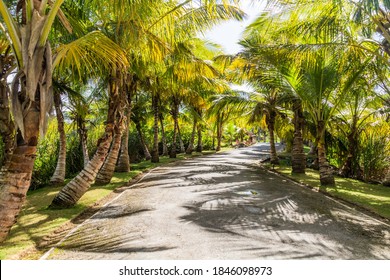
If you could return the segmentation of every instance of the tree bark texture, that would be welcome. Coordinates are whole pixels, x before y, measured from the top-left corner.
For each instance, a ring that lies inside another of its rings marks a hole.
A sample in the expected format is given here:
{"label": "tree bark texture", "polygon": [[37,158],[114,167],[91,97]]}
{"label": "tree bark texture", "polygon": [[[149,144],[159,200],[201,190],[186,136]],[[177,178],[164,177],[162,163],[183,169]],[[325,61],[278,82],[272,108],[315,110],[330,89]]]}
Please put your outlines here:
{"label": "tree bark texture", "polygon": [[317,148],[318,150],[318,160],[319,166],[320,180],[321,186],[335,186],[335,179],[328,161],[327,160],[326,156],[325,141],[325,126],[323,122],[319,122],[317,126],[317,135],[316,139],[318,144]]}
{"label": "tree bark texture", "polygon": [[196,132],[197,124],[196,118],[194,118],[193,128],[190,139],[189,144],[186,151],[186,154],[192,154],[194,147],[195,136]]}
{"label": "tree bark texture", "polygon": [[197,128],[197,137],[198,135],[197,142],[197,146],[196,151],[201,153],[203,151],[202,134],[202,128],[201,124],[198,123]]}
{"label": "tree bark texture", "polygon": [[138,133],[139,138],[144,154],[146,160],[151,160],[151,155],[149,151],[147,144],[146,146],[146,142],[144,138],[144,136],[141,127],[139,120],[138,122],[137,120],[136,125],[136,129]]}
{"label": "tree bark texture", "polygon": [[0,172],[0,243],[4,241],[15,222],[25,201],[27,192],[30,186],[32,173],[35,159],[38,140],[39,128],[39,121],[40,113],[33,104],[28,111],[24,121],[25,123],[25,134],[23,139],[19,132],[17,136],[17,143],[16,147],[3,167]]}
{"label": "tree bark texture", "polygon": [[59,153],[56,168],[54,173],[50,180],[51,184],[60,184],[64,183],[66,170],[66,136],[64,126],[64,117],[62,113],[61,106],[61,97],[59,91],[53,91],[54,101],[54,105],[56,113],[57,122],[59,135]]}
{"label": "tree bark texture", "polygon": [[122,130],[121,128],[117,128],[113,131],[115,131],[113,139],[110,150],[107,156],[103,165],[99,171],[97,175],[95,180],[95,184],[100,185],[104,185],[110,183],[114,173],[119,154],[121,141],[122,137]]}
{"label": "tree bark texture", "polygon": [[154,121],[153,130],[154,134],[153,141],[153,146],[151,158],[151,162],[155,163],[159,162],[159,155],[158,136],[159,124],[158,126],[159,118],[159,110],[158,106],[159,102],[158,94],[154,93],[153,95],[152,93],[152,106],[154,117]]}
{"label": "tree bark texture", "polygon": [[306,166],[306,157],[304,151],[304,146],[303,141],[302,132],[304,121],[302,106],[301,101],[295,101],[293,105],[294,115],[294,135],[292,151],[291,157],[292,167],[292,173],[299,174],[304,174]]}
{"label": "tree bark texture", "polygon": [[138,81],[136,76],[128,74],[126,78],[124,89],[125,89],[124,95],[126,95],[127,99],[125,106],[125,114],[126,118],[123,119],[124,130],[122,133],[121,147],[119,156],[116,168],[116,172],[130,172],[130,158],[128,150],[129,135],[129,131],[131,119],[132,111],[132,100],[134,95],[136,94],[137,90]]}
{"label": "tree bark texture", "polygon": [[222,134],[222,130],[223,126],[222,123],[221,116],[217,116],[216,128],[217,132],[217,144],[216,151],[220,151],[221,149]]}
{"label": "tree bark texture", "polygon": [[347,135],[348,143],[348,148],[347,157],[342,166],[340,173],[342,176],[352,178],[363,179],[361,168],[359,164],[358,160],[356,156],[358,154],[359,146],[358,132],[357,123],[358,121],[356,115],[353,120],[353,121],[350,133]]}
{"label": "tree bark texture", "polygon": [[128,112],[127,116],[128,116],[124,122],[124,130],[122,134],[122,137],[120,147],[120,152],[117,165],[115,171],[118,172],[122,173],[129,172],[130,170],[130,159],[128,150],[129,132],[130,115]]}
{"label": "tree bark texture", "polygon": [[163,148],[163,156],[168,156],[169,154],[167,142],[165,131],[163,119],[163,116],[161,112],[159,115],[161,130],[161,136]]}
{"label": "tree bark texture", "polygon": [[80,115],[77,119],[77,128],[81,145],[82,149],[84,165],[84,168],[88,163],[90,158],[89,157],[88,147],[87,142],[87,131],[85,123],[85,121]]}
{"label": "tree bark texture", "polygon": [[180,152],[181,153],[185,153],[185,148],[184,143],[182,139],[182,136],[179,125],[177,122],[177,137],[179,138]]}
{"label": "tree bark texture", "polygon": [[171,114],[174,122],[174,126],[172,143],[171,148],[170,154],[170,158],[176,158],[177,154],[177,144],[178,126],[178,113],[179,107],[178,103],[174,100],[172,106]]}
{"label": "tree bark texture", "polygon": [[277,155],[275,143],[275,134],[274,136],[275,123],[276,113],[274,112],[270,112],[269,116],[266,117],[267,124],[270,140],[270,155],[271,159],[270,160],[271,164],[279,164],[279,160]]}

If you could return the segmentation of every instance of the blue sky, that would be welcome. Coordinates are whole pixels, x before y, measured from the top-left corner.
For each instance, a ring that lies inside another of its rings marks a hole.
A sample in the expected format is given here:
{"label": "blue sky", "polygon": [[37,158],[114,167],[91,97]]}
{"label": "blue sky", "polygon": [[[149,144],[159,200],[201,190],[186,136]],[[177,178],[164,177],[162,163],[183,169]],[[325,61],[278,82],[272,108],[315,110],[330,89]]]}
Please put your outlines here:
{"label": "blue sky", "polygon": [[262,12],[266,2],[261,0],[257,2],[248,0],[246,1],[242,1],[240,6],[243,11],[247,14],[247,19],[241,22],[235,21],[228,21],[221,24],[217,26],[209,31],[205,33],[205,38],[208,40],[221,45],[224,49],[226,54],[232,54],[237,53],[240,49],[237,43],[241,37],[242,33],[247,25],[248,25]]}

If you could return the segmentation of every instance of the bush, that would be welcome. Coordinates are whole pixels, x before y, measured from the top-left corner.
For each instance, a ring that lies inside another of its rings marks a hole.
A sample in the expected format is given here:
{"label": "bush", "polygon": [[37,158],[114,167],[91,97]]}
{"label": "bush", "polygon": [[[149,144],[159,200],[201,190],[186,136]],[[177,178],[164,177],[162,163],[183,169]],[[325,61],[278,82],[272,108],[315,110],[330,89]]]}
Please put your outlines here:
{"label": "bush", "polygon": [[34,165],[30,190],[34,190],[45,186],[50,184],[50,179],[54,172],[56,167],[58,155],[59,147],[58,142],[59,142],[57,130],[57,122],[54,120],[50,121],[48,129],[45,138],[41,139],[37,147],[37,156]]}
{"label": "bush", "polygon": [[387,141],[387,136],[375,134],[376,133],[366,133],[363,138],[361,143],[362,147],[361,152],[361,165],[363,169],[364,175],[364,180],[369,181],[380,181],[384,178],[386,171],[389,166],[388,158]]}

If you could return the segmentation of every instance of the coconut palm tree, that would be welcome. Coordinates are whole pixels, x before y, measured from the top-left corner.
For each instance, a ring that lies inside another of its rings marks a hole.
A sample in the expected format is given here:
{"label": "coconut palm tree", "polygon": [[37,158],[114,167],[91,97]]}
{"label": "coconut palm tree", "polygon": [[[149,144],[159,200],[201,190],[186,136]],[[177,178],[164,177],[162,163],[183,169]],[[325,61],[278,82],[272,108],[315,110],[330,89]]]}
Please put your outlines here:
{"label": "coconut palm tree", "polygon": [[55,111],[56,111],[57,124],[59,135],[59,152],[58,156],[57,165],[54,173],[50,180],[51,183],[56,184],[61,184],[65,181],[66,165],[66,135],[64,125],[64,116],[62,112],[62,106],[61,95],[58,90],[54,90],[53,93]]}
{"label": "coconut palm tree", "polygon": [[[108,44],[113,52],[105,53],[105,57],[114,57],[113,53],[117,54],[115,46],[106,40],[101,49],[90,48],[97,39],[96,33],[92,34],[81,40],[56,50],[56,58],[53,62],[52,50],[48,40],[55,18],[58,14],[64,26],[71,30],[69,24],[60,10],[63,0],[58,0],[54,2],[44,1],[19,1],[17,6],[7,7],[4,1],[0,1],[0,12],[4,20],[6,36],[10,43],[17,66],[17,72],[13,79],[10,96],[12,100],[12,113],[17,129],[17,143],[8,163],[0,174],[1,198],[0,218],[1,222],[0,242],[4,240],[14,222],[24,201],[31,179],[39,133],[44,134],[46,125],[48,113],[51,107],[52,91],[52,78],[53,66],[64,66],[76,62],[67,60],[67,49],[79,48],[78,56],[85,52],[87,48],[90,55],[95,56],[95,61],[106,51]],[[11,11],[21,12],[22,16],[15,19]],[[87,59],[88,55],[84,57],[78,57],[78,62]],[[120,64],[122,59],[118,59]]]}

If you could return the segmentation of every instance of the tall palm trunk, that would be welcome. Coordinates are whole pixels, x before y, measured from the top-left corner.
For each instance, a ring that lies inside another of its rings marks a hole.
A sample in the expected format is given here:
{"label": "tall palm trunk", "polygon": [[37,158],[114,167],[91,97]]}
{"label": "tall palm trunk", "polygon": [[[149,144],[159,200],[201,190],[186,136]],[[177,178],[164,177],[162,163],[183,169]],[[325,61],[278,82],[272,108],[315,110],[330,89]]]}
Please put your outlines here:
{"label": "tall palm trunk", "polygon": [[271,164],[279,164],[279,161],[276,150],[275,139],[274,131],[275,127],[275,123],[276,113],[271,111],[269,115],[267,115],[266,120],[269,134],[270,142],[270,155],[271,159],[270,160]]}
{"label": "tall palm trunk", "polygon": [[181,153],[185,153],[185,146],[183,140],[182,141],[182,136],[179,124],[177,122],[177,137],[179,138],[180,152]]}
{"label": "tall palm trunk", "polygon": [[195,134],[196,134],[197,122],[196,118],[194,118],[193,128],[189,143],[188,148],[187,146],[186,154],[192,154],[194,148]]}
{"label": "tall palm trunk", "polygon": [[158,124],[159,120],[159,116],[158,95],[159,94],[155,93],[153,94],[152,95],[152,106],[154,117],[153,134],[154,132],[153,145],[152,154],[151,158],[151,162],[157,163],[158,161],[159,163],[159,154],[158,135],[159,126]]}
{"label": "tall palm trunk", "polygon": [[161,112],[159,115],[161,130],[161,136],[163,148],[163,156],[168,156],[169,154],[167,142],[164,126],[163,120],[163,116]]}
{"label": "tall palm trunk", "polygon": [[328,161],[327,160],[326,156],[325,141],[325,126],[324,124],[321,120],[317,125],[317,135],[316,139],[318,144],[317,146],[318,152],[318,160],[319,166],[320,180],[321,186],[335,186],[335,179]]}
{"label": "tall palm trunk", "polygon": [[222,117],[219,115],[217,115],[216,127],[217,137],[217,144],[216,151],[220,151],[221,150],[222,134],[222,128],[223,126],[222,121]]}
{"label": "tall palm trunk", "polygon": [[61,97],[58,91],[53,92],[54,101],[54,105],[56,113],[57,122],[59,135],[59,154],[55,171],[53,175],[49,181],[53,184],[60,184],[64,183],[66,170],[66,136],[64,126],[64,117],[61,110]]}
{"label": "tall palm trunk", "polygon": [[109,83],[110,84],[109,93],[109,100],[107,120],[104,135],[99,139],[97,151],[93,157],[79,174],[64,187],[60,191],[53,200],[50,207],[55,208],[66,208],[71,207],[76,204],[79,199],[84,195],[94,181],[108,154],[113,137],[115,125],[115,121],[121,104],[119,91],[120,87],[120,79],[112,77]]}
{"label": "tall palm trunk", "polygon": [[130,159],[128,149],[129,133],[129,129],[131,120],[132,110],[132,97],[136,94],[137,90],[137,77],[133,75],[128,74],[124,86],[125,92],[122,93],[127,96],[127,101],[125,104],[125,116],[126,116],[123,120],[124,130],[122,133],[122,138],[120,147],[120,153],[117,164],[116,169],[117,172],[130,172]]}
{"label": "tall palm trunk", "polygon": [[136,129],[138,133],[139,138],[144,154],[146,160],[150,160],[151,159],[151,155],[145,141],[144,136],[142,132],[141,126],[139,121],[136,121]]}
{"label": "tall palm trunk", "polygon": [[123,130],[120,146],[120,152],[117,165],[115,171],[118,172],[122,173],[129,172],[130,170],[130,159],[128,151],[129,132],[130,114],[128,109],[127,115],[126,113],[127,117],[124,121],[124,132]]}
{"label": "tall palm trunk", "polygon": [[197,127],[197,137],[198,135],[197,142],[197,146],[196,150],[197,152],[201,152],[203,151],[202,136],[202,128],[201,124],[198,124]]}
{"label": "tall palm trunk", "polygon": [[299,174],[304,174],[306,166],[306,157],[304,151],[302,132],[304,120],[303,116],[302,105],[301,101],[297,100],[293,103],[294,119],[294,135],[292,151],[291,158],[292,156],[292,173]]}
{"label": "tall palm trunk", "polygon": [[83,155],[84,167],[88,164],[90,158],[89,157],[88,147],[87,143],[87,139],[88,135],[87,136],[87,131],[85,123],[85,119],[83,117],[79,116],[77,119],[77,128],[81,145]]}
{"label": "tall palm trunk", "polygon": [[172,142],[170,154],[170,158],[176,158],[177,152],[177,143],[178,125],[178,108],[179,106],[175,100],[174,99],[171,112],[174,123],[173,137]]}
{"label": "tall palm trunk", "polygon": [[362,179],[362,174],[360,166],[356,156],[358,154],[358,150],[359,144],[358,139],[357,116],[354,116],[354,117],[352,125],[351,130],[347,137],[348,141],[348,152],[346,160],[345,160],[341,169],[340,174],[345,177],[355,177],[359,179]]}
{"label": "tall palm trunk", "polygon": [[99,171],[97,175],[95,180],[95,184],[100,185],[104,185],[110,183],[114,173],[119,154],[121,141],[122,137],[122,128],[117,126],[114,130],[114,135],[110,150],[107,156],[103,165]]}

